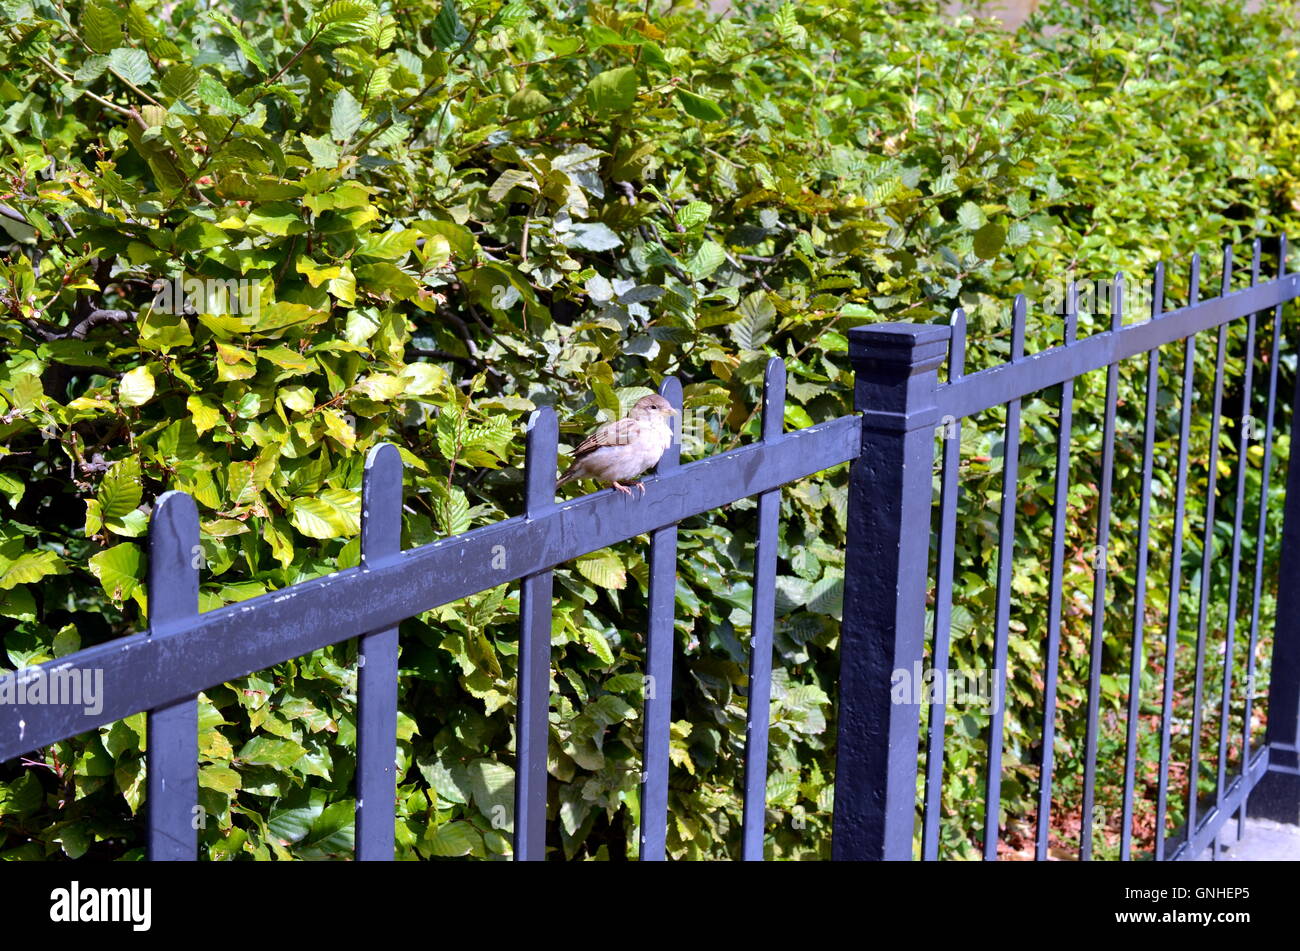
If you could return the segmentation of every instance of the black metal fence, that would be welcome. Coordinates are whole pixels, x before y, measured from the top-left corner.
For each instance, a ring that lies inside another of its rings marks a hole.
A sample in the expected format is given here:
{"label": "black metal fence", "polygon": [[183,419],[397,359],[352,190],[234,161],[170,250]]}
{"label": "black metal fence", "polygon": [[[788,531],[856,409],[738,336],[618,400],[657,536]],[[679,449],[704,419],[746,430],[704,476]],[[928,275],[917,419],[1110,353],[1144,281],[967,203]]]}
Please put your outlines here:
{"label": "black metal fence", "polygon": [[[935,431],[944,426],[931,665],[946,668],[951,637],[961,420],[996,406],[1006,407],[993,672],[1005,682],[1010,627],[1021,400],[1061,385],[1037,848],[1046,857],[1050,811],[1074,379],[1095,369],[1108,371],[1097,544],[1108,546],[1119,362],[1146,354],[1148,375],[1142,477],[1150,485],[1161,347],[1185,340],[1175,536],[1166,654],[1155,858],[1185,858],[1202,852],[1233,813],[1245,817],[1247,803],[1279,818],[1300,822],[1300,465],[1289,466],[1265,743],[1251,748],[1251,691],[1245,693],[1243,769],[1233,777],[1225,771],[1246,465],[1238,470],[1216,796],[1205,806],[1197,796],[1200,721],[1227,325],[1246,318],[1245,393],[1252,393],[1257,315],[1271,311],[1266,427],[1249,640],[1253,679],[1265,537],[1272,524],[1268,506],[1284,304],[1300,296],[1300,275],[1285,273],[1285,240],[1274,280],[1260,281],[1260,245],[1255,243],[1248,288],[1231,293],[1232,252],[1225,252],[1221,296],[1199,302],[1199,260],[1194,259],[1188,306],[1163,312],[1163,271],[1157,271],[1151,319],[1123,325],[1123,278],[1113,282],[1111,329],[1077,340],[1073,288],[1061,346],[1025,355],[1025,298],[1014,303],[1011,362],[965,376],[965,316],[958,310],[951,326],[886,323],[849,331],[857,414],[794,432],[783,432],[785,373],[781,360],[768,361],[760,442],[681,466],[674,443],[640,499],[607,490],[564,503],[554,498],[559,426],[551,408],[537,410],[528,421],[525,514],[414,549],[401,551],[402,467],[396,448],[378,445],[365,462],[360,566],[199,614],[199,520],[194,500],[180,492],[165,492],[153,508],[149,552],[150,630],[0,677],[0,695],[20,695],[23,684],[103,672],[103,707],[92,714],[76,704],[0,704],[0,761],[147,709],[148,846],[151,859],[193,859],[197,850],[197,692],[359,635],[356,855],[361,859],[393,858],[399,622],[507,581],[521,581],[515,829],[515,858],[544,858],[553,568],[587,553],[649,532],[651,546],[646,676],[657,685],[671,685],[677,522],[744,498],[758,497],[758,518],[744,787],[743,858],[762,859],[780,487],[851,460],[833,825],[835,859],[915,857],[920,705],[893,700],[894,676],[926,659],[929,531],[934,495]],[[1201,605],[1198,624],[1188,820],[1181,834],[1166,842],[1171,708],[1177,628],[1196,333],[1218,330]],[[671,690],[646,691],[640,857],[663,860],[667,824]],[[1089,830],[1094,803],[1106,577],[1103,559],[1094,585],[1082,828]],[[938,857],[945,716],[939,703],[926,724],[920,856]],[[984,858],[997,858],[1004,722],[1000,706],[989,729]],[[1130,665],[1122,857],[1130,857],[1140,670]],[[1142,657],[1150,505],[1145,492],[1140,513],[1133,658]],[[680,410],[682,388],[670,377],[659,392]],[[1091,837],[1084,835],[1080,858],[1091,858]]]}

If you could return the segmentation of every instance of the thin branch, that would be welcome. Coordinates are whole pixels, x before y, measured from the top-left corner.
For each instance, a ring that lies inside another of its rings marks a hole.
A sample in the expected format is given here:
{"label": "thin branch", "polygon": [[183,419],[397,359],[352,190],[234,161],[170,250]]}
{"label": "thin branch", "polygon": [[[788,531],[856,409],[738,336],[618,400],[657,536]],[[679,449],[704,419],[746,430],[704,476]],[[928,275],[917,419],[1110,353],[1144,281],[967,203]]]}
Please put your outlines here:
{"label": "thin branch", "polygon": [[519,252],[521,264],[527,262],[528,258],[528,249],[530,233],[530,229],[533,217],[536,213],[540,199],[540,195],[532,204],[525,217],[520,244]]}
{"label": "thin branch", "polygon": [[95,309],[70,328],[66,330],[48,322],[35,318],[19,318],[20,322],[44,341],[67,339],[84,340],[91,329],[99,325],[124,323],[135,319],[136,313],[120,310]]}
{"label": "thin branch", "polygon": [[318,28],[315,32],[292,57],[278,72],[261,85],[268,87],[277,81],[299,60],[318,38],[324,28],[323,26]]}
{"label": "thin branch", "polygon": [[120,310],[114,310],[96,309],[72,328],[67,336],[71,338],[80,340],[84,339],[90,330],[98,325],[124,323],[135,319],[136,315],[131,312]]}
{"label": "thin branch", "polygon": [[479,358],[479,352],[474,338],[465,321],[448,307],[442,306],[437,309],[440,315],[452,324],[471,356]]}
{"label": "thin branch", "polygon": [[[66,12],[60,3],[55,4],[70,35],[93,56],[97,53],[77,32],[72,26]],[[154,105],[162,107],[160,102],[141,89],[115,69],[109,67],[120,80],[140,97]]]}
{"label": "thin branch", "polygon": [[[143,129],[148,130],[148,124],[135,109],[121,106],[95,94],[89,90],[85,88],[78,90],[84,95],[108,108],[132,119]],[[74,82],[73,78],[42,56],[36,58],[48,69],[65,82],[70,83]]]}
{"label": "thin branch", "polygon": [[19,322],[25,326],[44,341],[49,341],[61,339],[63,335],[58,330],[45,322],[34,318],[21,318]]}
{"label": "thin branch", "polygon": [[0,204],[0,215],[20,223],[30,226],[30,224],[27,220],[24,215],[9,206],[4,204]]}
{"label": "thin branch", "polygon": [[[382,120],[375,127],[353,146],[349,146],[345,154],[360,155],[373,139],[392,124],[394,114],[404,114],[427,95],[438,81],[435,77],[418,92],[395,110],[390,110],[389,114]],[[449,54],[446,62],[447,78],[439,86],[439,91],[450,82],[450,68],[460,56],[476,39],[483,18],[481,15],[471,26],[464,42]],[[427,121],[427,116],[408,138],[408,142],[422,131]],[[442,117],[439,117],[439,134],[441,129]]]}
{"label": "thin branch", "polygon": [[413,348],[409,351],[415,355],[432,359],[456,362],[474,368],[482,368],[482,361],[471,356],[465,356],[438,349],[431,349]]}
{"label": "thin branch", "polygon": [[[262,83],[259,91],[249,104],[244,113],[232,119],[229,126],[220,141],[214,146],[209,147],[204,160],[172,198],[164,210],[164,214],[170,211],[183,194],[189,191],[204,173],[218,153],[230,139],[240,122],[253,112],[255,106],[277,80],[299,60],[314,43],[324,29],[322,25],[304,43],[285,65],[273,76]],[[204,201],[211,204],[201,191],[194,187],[195,194]]]}

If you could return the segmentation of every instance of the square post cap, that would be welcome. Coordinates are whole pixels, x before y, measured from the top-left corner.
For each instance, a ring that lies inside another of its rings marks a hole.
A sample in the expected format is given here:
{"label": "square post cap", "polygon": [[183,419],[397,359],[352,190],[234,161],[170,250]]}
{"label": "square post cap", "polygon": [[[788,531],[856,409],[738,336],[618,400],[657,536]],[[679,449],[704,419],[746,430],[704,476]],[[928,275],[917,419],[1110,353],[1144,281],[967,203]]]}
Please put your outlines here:
{"label": "square post cap", "polygon": [[848,331],[850,359],[857,373],[885,370],[895,372],[906,369],[915,372],[938,368],[946,356],[951,335],[951,326],[942,324],[924,324],[901,322],[891,322],[858,326]]}

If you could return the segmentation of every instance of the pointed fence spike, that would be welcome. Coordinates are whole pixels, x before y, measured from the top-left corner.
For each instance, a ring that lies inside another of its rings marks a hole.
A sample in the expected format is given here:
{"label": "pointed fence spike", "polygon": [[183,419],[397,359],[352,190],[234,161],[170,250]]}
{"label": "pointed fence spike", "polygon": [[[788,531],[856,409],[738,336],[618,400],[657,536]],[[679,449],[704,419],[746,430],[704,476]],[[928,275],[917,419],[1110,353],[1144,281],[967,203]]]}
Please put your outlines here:
{"label": "pointed fence spike", "polygon": [[[148,711],[147,788],[147,850],[150,861],[194,861],[197,857],[197,820],[203,816],[198,805],[198,715],[196,694]],[[159,497],[150,518],[148,606],[150,637],[172,623],[198,615],[199,569],[203,562],[198,512],[194,499],[184,492],[168,491]]]}
{"label": "pointed fence spike", "polygon": [[1069,285],[1067,295],[1064,334],[1064,341],[1066,345],[1073,343],[1077,338],[1078,306],[1078,289],[1077,282],[1072,280]]}
{"label": "pointed fence spike", "polygon": [[[520,861],[542,861],[545,857],[549,720],[553,573],[548,569],[520,579],[520,634],[516,736],[517,762],[514,813],[515,860]],[[532,518],[555,507],[558,448],[558,421],[553,407],[543,405],[529,415],[525,452],[525,517]],[[503,562],[508,564],[510,552],[502,552]]]}
{"label": "pointed fence spike", "polygon": [[1123,272],[1117,272],[1113,280],[1111,288],[1111,330],[1119,330],[1123,323],[1125,278]]}
{"label": "pointed fence spike", "polygon": [[[394,859],[395,832],[398,678],[398,630],[396,626],[362,635],[358,643],[356,821],[356,858],[363,861],[390,861]],[[362,490],[361,563],[368,570],[401,551],[401,515],[403,499],[403,464],[399,450],[392,443],[372,446],[365,461]]]}
{"label": "pointed fence spike", "polygon": [[[951,638],[952,592],[955,563],[954,552],[957,516],[957,479],[961,453],[961,419],[945,414],[939,421],[944,445],[941,467],[940,518],[936,564],[931,665],[936,670],[947,670]],[[925,717],[926,748],[921,858],[927,861],[937,860],[939,852],[946,718],[943,701],[930,705]],[[957,308],[952,315],[947,370],[948,383],[959,380],[964,376],[966,317],[963,308]]]}
{"label": "pointed fence spike", "polygon": [[953,313],[951,322],[952,332],[949,350],[949,357],[947,375],[949,381],[959,379],[964,375],[967,325],[967,317],[964,309],[959,307]]}
{"label": "pointed fence spike", "polygon": [[[644,734],[642,755],[640,857],[641,861],[664,861],[666,854],[668,780],[670,765],[671,726],[677,542],[677,526],[673,524],[651,532],[648,562],[649,578],[646,670],[644,676]],[[683,396],[680,381],[671,375],[660,382],[659,393],[680,415],[673,417],[674,438],[657,465],[656,472],[661,474],[679,466],[683,421]]]}
{"label": "pointed fence spike", "polygon": [[1012,323],[1011,359],[1014,361],[1024,357],[1027,316],[1027,306],[1025,294],[1017,294],[1013,306]]}
{"label": "pointed fence spike", "polygon": [[[775,596],[781,491],[777,489],[758,496],[758,521],[751,609],[751,647],[749,669],[749,695],[744,763],[744,803],[742,825],[742,859],[760,862],[764,857],[768,749],[775,614]],[[780,438],[784,428],[786,369],[783,360],[773,357],[765,366],[761,434],[764,442]]]}

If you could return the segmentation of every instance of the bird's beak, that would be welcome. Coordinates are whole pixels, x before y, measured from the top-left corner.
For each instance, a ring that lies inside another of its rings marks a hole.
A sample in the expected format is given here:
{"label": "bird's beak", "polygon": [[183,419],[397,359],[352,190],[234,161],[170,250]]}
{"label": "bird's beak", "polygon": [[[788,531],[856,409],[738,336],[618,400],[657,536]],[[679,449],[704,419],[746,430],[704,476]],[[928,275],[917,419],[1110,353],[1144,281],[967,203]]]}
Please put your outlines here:
{"label": "bird's beak", "polygon": [[668,411],[672,416],[678,416],[681,414],[675,409],[670,407]]}

